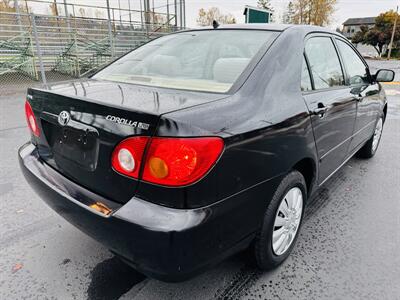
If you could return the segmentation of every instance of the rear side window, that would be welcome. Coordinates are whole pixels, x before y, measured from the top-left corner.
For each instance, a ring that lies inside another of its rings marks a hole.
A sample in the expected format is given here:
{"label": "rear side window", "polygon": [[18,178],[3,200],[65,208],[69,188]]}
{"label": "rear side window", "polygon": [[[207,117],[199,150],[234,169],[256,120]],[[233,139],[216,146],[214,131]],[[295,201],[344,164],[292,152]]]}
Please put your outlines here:
{"label": "rear side window", "polygon": [[345,85],[343,72],[341,67],[339,58],[332,40],[328,37],[315,37],[308,40],[306,44],[305,50],[309,63],[310,69],[314,82],[315,89],[323,89]]}
{"label": "rear side window", "polygon": [[355,51],[346,43],[340,40],[337,40],[337,44],[342,57],[345,68],[348,74],[351,85],[357,85],[364,84],[368,83],[368,79],[367,70],[365,65]]}
{"label": "rear side window", "polygon": [[312,87],[310,75],[308,68],[307,63],[304,57],[303,58],[302,68],[301,79],[301,91],[308,91],[312,90]]}

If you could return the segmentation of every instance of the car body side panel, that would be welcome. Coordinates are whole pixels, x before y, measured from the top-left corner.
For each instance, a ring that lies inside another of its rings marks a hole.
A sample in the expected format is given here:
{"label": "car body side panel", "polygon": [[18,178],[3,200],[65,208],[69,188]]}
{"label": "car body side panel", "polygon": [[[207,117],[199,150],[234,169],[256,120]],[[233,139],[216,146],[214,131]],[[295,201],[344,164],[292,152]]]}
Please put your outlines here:
{"label": "car body side panel", "polygon": [[[137,196],[144,199],[150,199],[154,193],[163,194],[164,205],[172,205],[175,198],[183,199],[188,208],[199,207],[224,199],[238,193],[249,193],[251,189],[265,181],[287,173],[300,160],[308,158],[316,162],[317,157],[309,112],[303,100],[300,90],[300,73],[302,61],[302,52],[299,47],[303,42],[303,37],[296,34],[283,32],[284,38],[279,37],[255,69],[239,92],[227,98],[214,102],[162,115],[155,136],[221,136],[225,142],[224,153],[214,168],[199,182],[183,188],[161,188],[145,182],[141,182],[137,191]],[[271,192],[261,191],[256,200],[268,205],[272,196]]]}
{"label": "car body side panel", "polygon": [[[349,154],[352,154],[357,149],[365,143],[365,141],[369,139],[373,133],[376,120],[383,110],[385,100],[384,93],[379,83],[373,82],[369,84],[355,85],[351,86],[351,94],[357,102],[357,111],[353,134],[349,148]],[[347,39],[338,37],[334,39],[337,46],[339,41],[341,41],[348,45],[359,56],[359,60],[363,62],[367,69],[368,65],[362,56],[355,47],[350,44]],[[348,84],[350,85],[349,71],[344,59],[343,54],[338,46],[339,55],[346,74]]]}
{"label": "car body side panel", "polygon": [[350,149],[351,151],[357,148],[361,144],[362,144],[371,137],[374,131],[376,121],[378,117],[383,111],[384,103],[382,95],[379,84],[376,83],[368,86],[359,93],[359,99],[357,103],[357,116],[354,131],[354,135],[350,145]]}
{"label": "car body side panel", "polygon": [[348,86],[343,88],[324,90],[326,91],[318,91],[304,95],[304,97],[310,111],[317,109],[320,104],[328,108],[324,115],[313,115],[312,119],[314,134],[318,152],[319,164],[319,176],[318,181],[322,182],[347,158],[355,122],[357,107],[357,101],[352,95]]}

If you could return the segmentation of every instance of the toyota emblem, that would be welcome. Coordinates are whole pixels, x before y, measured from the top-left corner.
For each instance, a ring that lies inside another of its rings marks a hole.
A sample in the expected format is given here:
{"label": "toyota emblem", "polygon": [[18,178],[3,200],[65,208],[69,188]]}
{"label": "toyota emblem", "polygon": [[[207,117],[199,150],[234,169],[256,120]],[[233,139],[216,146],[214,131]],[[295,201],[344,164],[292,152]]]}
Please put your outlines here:
{"label": "toyota emblem", "polygon": [[70,115],[67,111],[63,111],[59,114],[58,119],[58,121],[60,125],[64,126],[67,125],[70,120]]}

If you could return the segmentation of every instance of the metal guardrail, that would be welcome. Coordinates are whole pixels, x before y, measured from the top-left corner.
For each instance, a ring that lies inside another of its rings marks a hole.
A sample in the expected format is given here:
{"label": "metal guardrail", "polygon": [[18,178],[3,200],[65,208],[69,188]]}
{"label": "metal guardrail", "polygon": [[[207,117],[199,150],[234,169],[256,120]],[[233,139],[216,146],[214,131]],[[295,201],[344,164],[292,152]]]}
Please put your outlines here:
{"label": "metal guardrail", "polygon": [[104,19],[96,19],[90,18],[50,16],[46,15],[22,14],[0,12],[0,77],[9,74],[19,74],[47,83],[47,73],[57,77],[57,74],[75,77],[84,76],[95,69],[152,39],[177,30],[177,27],[166,24],[148,24],[121,20],[117,22]]}

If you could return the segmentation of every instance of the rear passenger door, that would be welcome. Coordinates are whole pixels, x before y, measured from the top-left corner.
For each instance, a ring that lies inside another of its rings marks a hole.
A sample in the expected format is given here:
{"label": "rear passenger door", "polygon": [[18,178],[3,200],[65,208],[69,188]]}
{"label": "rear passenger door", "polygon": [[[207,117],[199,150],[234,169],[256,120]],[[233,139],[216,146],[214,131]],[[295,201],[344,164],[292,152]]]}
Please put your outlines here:
{"label": "rear passenger door", "polygon": [[319,159],[319,176],[318,180],[320,184],[326,180],[347,158],[349,154],[348,151],[355,123],[357,101],[351,93],[350,88],[346,86],[345,75],[334,41],[330,35],[314,35],[307,39],[305,45],[305,58],[302,77],[302,85],[303,95],[311,115],[311,119],[313,127],[315,140]]}
{"label": "rear passenger door", "polygon": [[367,65],[364,61],[348,42],[339,38],[335,38],[337,46],[343,62],[344,68],[347,74],[347,84],[350,86],[353,97],[357,100],[357,116],[354,131],[349,150],[351,152],[356,151],[366,140],[370,138],[374,130],[377,118],[380,111],[379,84],[377,83],[371,83]]}

